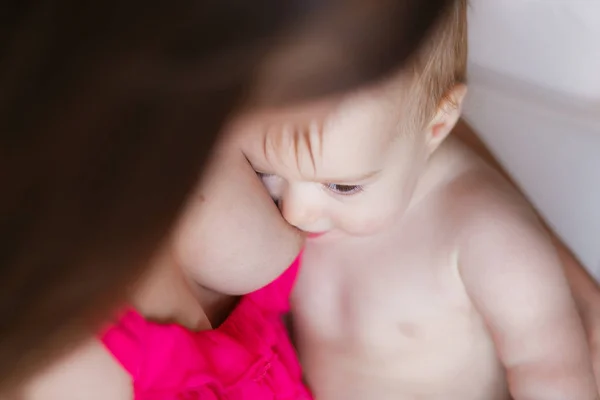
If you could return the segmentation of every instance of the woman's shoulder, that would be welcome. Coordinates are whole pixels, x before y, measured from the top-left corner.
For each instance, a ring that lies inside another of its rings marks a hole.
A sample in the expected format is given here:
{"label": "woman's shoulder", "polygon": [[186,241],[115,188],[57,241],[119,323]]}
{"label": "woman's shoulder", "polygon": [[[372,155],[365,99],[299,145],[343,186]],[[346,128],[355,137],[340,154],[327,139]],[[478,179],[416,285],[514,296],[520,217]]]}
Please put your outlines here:
{"label": "woman's shoulder", "polygon": [[31,381],[20,395],[23,400],[73,400],[77,399],[98,400],[131,400],[133,396],[131,380],[128,374],[107,351],[102,343],[95,339],[91,339],[63,358],[57,361]]}

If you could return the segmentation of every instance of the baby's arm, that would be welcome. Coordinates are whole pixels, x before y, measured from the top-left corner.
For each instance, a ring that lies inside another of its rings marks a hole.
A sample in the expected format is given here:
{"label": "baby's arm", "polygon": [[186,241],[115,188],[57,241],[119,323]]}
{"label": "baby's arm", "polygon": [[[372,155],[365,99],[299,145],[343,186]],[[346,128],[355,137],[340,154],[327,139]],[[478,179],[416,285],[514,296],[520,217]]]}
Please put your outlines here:
{"label": "baby's arm", "polygon": [[[560,258],[575,300],[589,335],[592,341],[591,346],[600,345],[600,290],[598,285],[572,253],[547,225],[545,227],[551,237]],[[476,153],[499,172],[519,191],[519,188],[494,157],[484,144],[464,121],[459,121],[453,132],[462,142],[466,144]],[[600,377],[600,355],[596,355],[600,350],[597,352],[593,351],[595,362],[599,365],[598,374]]]}
{"label": "baby's arm", "polygon": [[468,294],[485,320],[492,335],[501,361],[506,368],[510,392],[515,400],[585,400],[598,399],[588,348],[583,328],[554,248],[534,221],[526,221],[500,208],[493,211],[483,211],[470,225],[461,243],[459,258],[459,270]]}

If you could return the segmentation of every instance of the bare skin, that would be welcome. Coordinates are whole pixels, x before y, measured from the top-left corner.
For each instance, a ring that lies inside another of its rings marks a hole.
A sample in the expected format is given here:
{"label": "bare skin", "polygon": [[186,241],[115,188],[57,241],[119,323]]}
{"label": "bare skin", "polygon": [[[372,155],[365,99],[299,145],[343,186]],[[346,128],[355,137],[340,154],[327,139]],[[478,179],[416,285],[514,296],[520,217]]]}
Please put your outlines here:
{"label": "bare skin", "polygon": [[[474,162],[473,169],[468,169],[427,201],[415,206],[397,227],[375,237],[334,243],[323,236],[307,246],[302,271],[294,296],[298,346],[308,379],[318,399],[483,399],[507,399],[509,390],[515,399],[594,398],[590,363],[584,343],[583,332],[557,258],[532,214],[522,212],[527,206],[517,198],[509,187],[502,187],[497,177]],[[464,192],[475,185],[478,193]],[[544,304],[532,304],[539,297]]]}
{"label": "bare skin", "polygon": [[[131,300],[132,305],[148,319],[163,322],[174,322],[193,330],[209,330],[225,319],[232,310],[239,295],[253,291],[267,284],[281,274],[296,257],[304,238],[283,219],[239,149],[232,146],[219,147],[206,177],[193,195],[170,239],[157,253],[146,279],[140,283]],[[32,380],[18,395],[9,398],[40,400],[125,400],[134,398],[131,377],[96,337],[90,340]]]}
{"label": "bare skin", "polygon": [[[397,94],[383,86],[357,93],[340,102],[323,122],[305,121],[308,127],[283,127],[280,140],[295,147],[270,154],[263,149],[263,156],[249,157],[289,222],[314,236],[307,241],[302,268],[292,300],[298,348],[308,382],[318,399],[508,399],[597,399],[597,392],[584,330],[557,254],[529,205],[505,179],[454,139],[441,144],[460,116],[460,109],[443,105],[423,133],[403,134],[397,129],[401,124]],[[456,87],[452,94],[452,103],[461,104],[465,88]],[[311,126],[322,126],[322,132],[311,130]]]}
{"label": "bare skin", "polygon": [[[86,399],[94,400],[115,399],[132,399],[130,377],[97,340],[92,339],[76,352],[56,364],[33,381],[20,396],[13,398],[53,400]],[[168,264],[157,262],[157,269],[145,284],[144,289],[136,299],[136,305],[143,313],[152,318],[177,320],[183,325],[192,327],[200,325],[205,322],[204,313],[198,308],[194,297],[186,295],[185,286],[180,280],[180,276],[167,268]],[[255,217],[265,222],[264,227],[274,227],[270,231],[280,240],[291,243],[295,241],[288,231],[281,230],[281,216],[273,209],[259,205],[271,203],[260,186],[254,184],[253,176],[238,172],[233,172],[244,182],[249,181],[248,185],[236,184],[236,191],[241,194],[235,198],[237,203],[241,208],[252,209]],[[566,271],[574,271],[568,275],[576,297],[588,312],[581,314],[589,321],[588,325],[594,333],[600,322],[592,318],[588,319],[599,304],[597,289],[573,257],[562,257]],[[473,147],[483,158],[488,157],[483,147],[477,144],[475,136],[460,123],[454,133]],[[326,114],[321,107],[307,110],[309,115],[320,116]],[[167,289],[172,290],[179,295],[168,299],[161,295]],[[220,200],[209,197],[207,201],[213,201],[217,204],[222,204]],[[284,258],[286,252],[294,252],[291,248],[278,256]],[[558,241],[559,250],[567,248]],[[221,180],[225,185],[230,182],[230,178]],[[411,330],[404,326],[404,332],[410,334]],[[257,142],[261,142],[260,138],[250,137]],[[294,112],[290,119],[298,117]],[[285,115],[281,118],[288,119],[289,115]],[[257,246],[252,243],[252,250]],[[285,232],[285,236],[281,236],[281,232]],[[261,262],[271,261],[262,259]],[[240,238],[243,243],[246,239]],[[560,254],[569,254],[568,251]]]}
{"label": "bare skin", "polygon": [[[573,295],[583,319],[589,336],[594,336],[598,328],[595,327],[595,322],[598,318],[596,310],[598,304],[600,304],[600,292],[598,284],[584,268],[574,255],[556,234],[546,225],[544,225],[557,251],[568,279]],[[451,134],[457,138],[497,171],[518,190],[518,188],[500,164],[467,123],[461,120],[457,124]]]}
{"label": "bare skin", "polygon": [[[600,390],[600,312],[597,307],[600,303],[600,289],[598,284],[582,265],[572,252],[545,223],[544,227],[549,235],[561,261],[564,272],[567,278],[581,317],[585,327],[592,356],[597,385]],[[451,135],[457,138],[497,171],[518,190],[511,178],[467,123],[461,120],[457,124]]]}

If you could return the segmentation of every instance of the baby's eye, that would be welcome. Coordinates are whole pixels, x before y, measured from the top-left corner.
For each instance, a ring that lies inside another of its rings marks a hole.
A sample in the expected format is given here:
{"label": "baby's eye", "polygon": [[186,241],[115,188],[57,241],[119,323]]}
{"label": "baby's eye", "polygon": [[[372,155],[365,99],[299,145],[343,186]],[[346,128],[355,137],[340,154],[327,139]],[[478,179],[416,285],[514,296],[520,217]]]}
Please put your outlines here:
{"label": "baby's eye", "polygon": [[279,206],[279,200],[281,196],[281,180],[277,175],[273,174],[256,171],[257,176],[261,179],[262,183],[267,190],[270,196],[275,203],[275,204]]}
{"label": "baby's eye", "polygon": [[350,195],[358,193],[362,191],[364,188],[360,185],[345,185],[330,183],[326,184],[324,184],[325,187],[331,191],[337,194],[344,195]]}
{"label": "baby's eye", "polygon": [[279,181],[278,176],[274,174],[269,173],[265,173],[256,171],[257,176],[260,178],[264,185],[268,188],[274,183]]}
{"label": "baby's eye", "polygon": [[257,176],[262,179],[270,177],[274,176],[272,175],[274,174],[265,173],[257,171],[256,172]]}

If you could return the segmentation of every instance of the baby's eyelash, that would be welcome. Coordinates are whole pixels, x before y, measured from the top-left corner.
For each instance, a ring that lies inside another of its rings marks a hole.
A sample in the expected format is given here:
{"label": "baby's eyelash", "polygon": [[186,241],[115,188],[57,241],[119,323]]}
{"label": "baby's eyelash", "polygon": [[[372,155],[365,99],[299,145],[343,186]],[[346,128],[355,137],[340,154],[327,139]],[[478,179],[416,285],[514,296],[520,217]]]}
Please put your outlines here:
{"label": "baby's eyelash", "polygon": [[364,187],[361,185],[345,185],[330,183],[323,184],[327,189],[337,194],[347,196],[351,195],[356,194],[363,191]]}
{"label": "baby's eyelash", "polygon": [[278,176],[274,174],[270,173],[265,173],[257,171],[255,171],[258,177],[263,183],[263,184],[267,184],[267,182],[273,182]]}
{"label": "baby's eyelash", "polygon": [[[265,180],[275,176],[274,174],[259,172],[260,171],[255,171],[256,174],[265,186],[266,188],[266,184]],[[274,203],[279,207],[280,203],[279,204],[279,199],[270,194],[270,196]]]}

